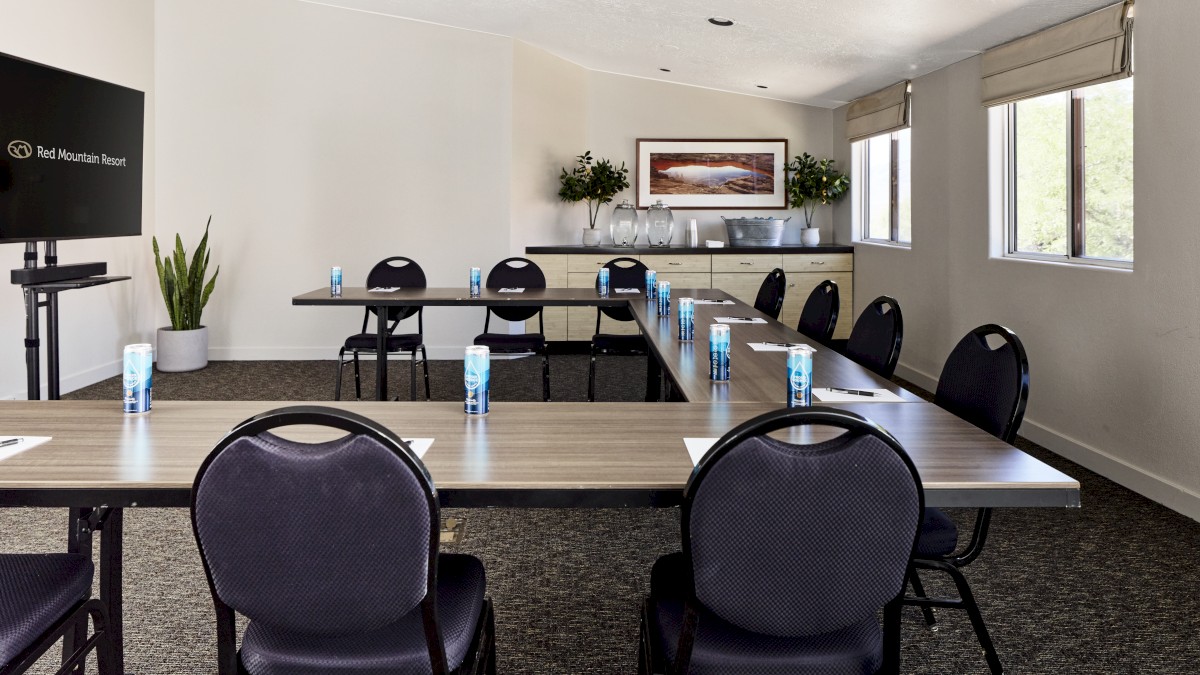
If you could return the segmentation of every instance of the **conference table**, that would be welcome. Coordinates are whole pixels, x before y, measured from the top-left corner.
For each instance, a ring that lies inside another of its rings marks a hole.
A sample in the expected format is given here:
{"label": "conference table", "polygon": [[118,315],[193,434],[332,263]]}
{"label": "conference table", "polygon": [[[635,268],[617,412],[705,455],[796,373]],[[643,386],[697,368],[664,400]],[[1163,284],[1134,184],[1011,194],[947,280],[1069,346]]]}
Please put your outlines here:
{"label": "conference table", "polygon": [[[674,316],[660,320],[643,297],[598,297],[593,289],[548,289],[515,297],[464,298],[464,289],[422,289],[421,294],[400,291],[383,295],[346,289],[340,303],[298,295],[294,304],[483,305],[504,302],[540,305],[630,306],[675,397],[688,402],[612,403],[524,403],[493,401],[488,417],[465,416],[461,403],[401,402],[316,402],[369,416],[406,438],[435,439],[423,459],[437,487],[440,503],[447,507],[666,507],[678,505],[693,466],[684,438],[717,438],[738,424],[783,405],[785,382],[783,352],[754,351],[747,342],[812,342],[776,322],[732,326],[732,380],[718,385],[707,381],[707,357],[693,358],[696,346],[706,350],[707,322],[718,316],[759,316],[746,304],[696,305],[697,342],[684,344],[674,339]],[[1,401],[5,433],[51,437],[50,441],[0,461],[0,506],[67,507],[70,511],[68,551],[91,554],[93,532],[100,532],[100,596],[110,609],[110,623],[120,654],[123,643],[122,606],[123,509],[134,507],[188,507],[193,479],[202,461],[225,433],[252,415],[298,403],[227,401],[156,401],[152,413],[138,416],[125,415],[116,401]],[[864,369],[826,347],[814,344],[814,385],[888,389],[903,402],[820,403],[860,414],[888,429],[909,452],[921,476],[928,505],[947,507],[1079,507],[1079,482]],[[781,431],[783,439],[812,443],[836,432],[821,427]],[[325,439],[329,431],[300,426],[284,434],[304,441]],[[718,289],[683,290],[692,297],[733,300]]]}

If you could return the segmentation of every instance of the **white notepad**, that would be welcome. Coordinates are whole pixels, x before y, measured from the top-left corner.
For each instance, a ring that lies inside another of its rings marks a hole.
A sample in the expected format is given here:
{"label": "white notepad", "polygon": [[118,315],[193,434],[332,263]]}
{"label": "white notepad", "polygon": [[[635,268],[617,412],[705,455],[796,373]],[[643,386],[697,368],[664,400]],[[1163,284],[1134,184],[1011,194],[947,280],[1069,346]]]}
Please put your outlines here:
{"label": "white notepad", "polygon": [[[21,436],[22,441],[14,445],[0,447],[0,461],[11,457],[19,453],[37,446],[49,441],[52,437]],[[13,436],[0,435],[0,440],[12,438]]]}
{"label": "white notepad", "polygon": [[617,288],[614,293],[621,294],[638,294],[642,293],[642,290],[637,288]]}
{"label": "white notepad", "polygon": [[414,438],[410,439],[403,439],[420,459],[424,457],[434,441],[434,438]]}
{"label": "white notepad", "polygon": [[729,324],[766,324],[767,320],[757,317],[715,317],[714,320],[716,323]]}
{"label": "white notepad", "polygon": [[786,352],[790,346],[801,346],[815,352],[817,350],[809,345],[801,343],[786,343],[748,342],[747,345],[751,347],[754,351],[769,351]]}
{"label": "white notepad", "polygon": [[381,293],[392,292],[399,290],[399,287],[376,287],[371,289],[367,292],[377,292]]}
{"label": "white notepad", "polygon": [[523,293],[526,288],[520,287],[522,288],[500,288],[498,292],[503,293]]}
{"label": "white notepad", "polygon": [[735,303],[731,300],[722,300],[700,299],[695,299],[693,304],[711,304],[730,305]]}
{"label": "white notepad", "polygon": [[822,402],[907,402],[907,400],[886,389],[877,389],[862,388],[858,390],[873,392],[876,396],[857,395],[831,391],[827,388],[813,388],[812,393],[813,398]]}
{"label": "white notepad", "polygon": [[717,438],[685,438],[683,440],[694,467],[699,464],[698,463],[708,451],[719,439]]}

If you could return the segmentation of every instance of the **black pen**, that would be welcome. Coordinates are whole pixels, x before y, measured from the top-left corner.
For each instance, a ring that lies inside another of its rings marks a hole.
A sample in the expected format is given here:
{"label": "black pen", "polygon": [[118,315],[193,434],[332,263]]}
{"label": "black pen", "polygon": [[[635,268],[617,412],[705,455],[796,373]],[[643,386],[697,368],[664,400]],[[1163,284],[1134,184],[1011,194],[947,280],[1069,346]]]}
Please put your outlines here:
{"label": "black pen", "polygon": [[758,343],[760,344],[770,346],[780,346],[785,347],[800,346],[804,346],[799,343],[791,343],[769,342],[764,342]]}
{"label": "black pen", "polygon": [[828,390],[832,392],[854,395],[875,397],[881,395],[876,392],[871,391],[841,388],[829,387]]}
{"label": "black pen", "polygon": [[0,447],[5,447],[18,444],[22,442],[24,438],[11,438],[1,441],[0,442]]}

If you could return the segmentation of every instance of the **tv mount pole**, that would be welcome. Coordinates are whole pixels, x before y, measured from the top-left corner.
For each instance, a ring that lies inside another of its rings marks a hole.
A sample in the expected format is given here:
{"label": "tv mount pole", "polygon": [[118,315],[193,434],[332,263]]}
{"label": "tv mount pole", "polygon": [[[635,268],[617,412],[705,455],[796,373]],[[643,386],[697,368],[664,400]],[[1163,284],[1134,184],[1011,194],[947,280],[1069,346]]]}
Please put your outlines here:
{"label": "tv mount pole", "polygon": [[40,341],[39,308],[46,308],[47,351],[47,398],[54,401],[60,398],[58,295],[62,291],[101,285],[129,279],[128,276],[104,276],[107,271],[107,263],[87,263],[58,266],[57,241],[45,241],[45,267],[37,268],[37,242],[26,242],[23,268],[11,270],[11,283],[22,286],[26,315],[26,335],[25,340],[27,375],[27,399],[40,400]]}

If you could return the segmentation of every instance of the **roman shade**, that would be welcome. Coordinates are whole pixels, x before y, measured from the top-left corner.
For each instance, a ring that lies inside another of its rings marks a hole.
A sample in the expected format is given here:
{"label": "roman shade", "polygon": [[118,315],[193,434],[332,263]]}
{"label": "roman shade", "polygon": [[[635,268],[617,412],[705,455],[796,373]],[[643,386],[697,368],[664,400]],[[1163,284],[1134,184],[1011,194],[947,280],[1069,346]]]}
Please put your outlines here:
{"label": "roman shade", "polygon": [[982,97],[984,106],[995,106],[1033,97],[1132,76],[1132,14],[1133,0],[1128,0],[989,50],[982,55]]}
{"label": "roman shade", "polygon": [[910,120],[909,90],[910,82],[906,80],[851,102],[846,113],[847,127],[846,132],[847,138],[850,142],[908,127]]}

